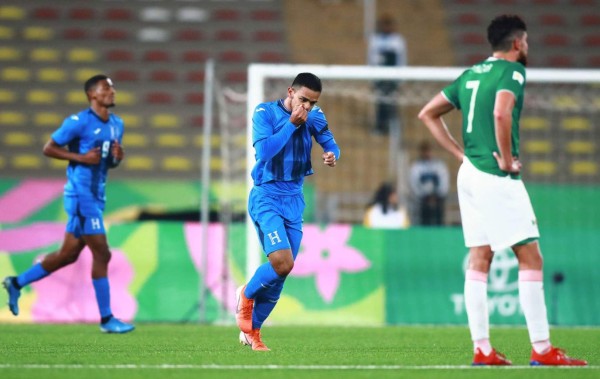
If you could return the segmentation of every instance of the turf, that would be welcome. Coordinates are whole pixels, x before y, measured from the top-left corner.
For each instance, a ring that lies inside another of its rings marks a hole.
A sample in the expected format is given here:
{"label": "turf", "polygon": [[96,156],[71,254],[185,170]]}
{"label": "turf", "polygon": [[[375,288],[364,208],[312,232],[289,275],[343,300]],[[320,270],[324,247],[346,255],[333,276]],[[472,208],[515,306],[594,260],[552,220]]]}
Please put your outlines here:
{"label": "turf", "polygon": [[236,328],[229,326],[212,326],[185,324],[139,324],[134,332],[124,335],[107,335],[100,333],[97,325],[46,325],[0,324],[0,378],[125,378],[129,379],[176,378],[328,378],[500,378],[504,379],[519,378],[596,378],[600,377],[600,329],[552,329],[553,344],[569,349],[567,354],[587,359],[591,365],[586,368],[536,368],[527,366],[530,350],[526,329],[517,328],[493,328],[492,339],[495,346],[513,360],[513,368],[474,368],[468,366],[472,357],[467,327],[407,327],[362,328],[316,327],[265,327],[262,338],[273,351],[267,352],[254,352],[238,343]]}

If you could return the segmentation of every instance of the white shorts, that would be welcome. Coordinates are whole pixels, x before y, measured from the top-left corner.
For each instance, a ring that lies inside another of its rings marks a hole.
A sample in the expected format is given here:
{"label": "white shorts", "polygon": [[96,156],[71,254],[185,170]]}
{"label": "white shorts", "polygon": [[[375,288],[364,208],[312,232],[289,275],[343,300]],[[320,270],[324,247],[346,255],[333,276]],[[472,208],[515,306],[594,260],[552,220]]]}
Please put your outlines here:
{"label": "white shorts", "polygon": [[465,157],[458,173],[457,188],[465,243],[467,247],[490,245],[493,251],[505,249],[527,239],[540,237],[535,215],[528,194],[522,181],[510,178],[510,176],[502,177],[483,172],[478,169]]}

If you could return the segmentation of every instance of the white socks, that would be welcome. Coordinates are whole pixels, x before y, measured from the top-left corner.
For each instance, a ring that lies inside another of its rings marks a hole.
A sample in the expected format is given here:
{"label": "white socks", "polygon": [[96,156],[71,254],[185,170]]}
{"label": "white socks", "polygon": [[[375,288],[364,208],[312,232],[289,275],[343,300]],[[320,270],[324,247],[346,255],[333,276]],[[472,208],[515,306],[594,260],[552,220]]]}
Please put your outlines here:
{"label": "white socks", "polygon": [[469,327],[471,333],[471,337],[474,342],[474,350],[478,348],[487,356],[491,351],[491,346],[489,343],[489,321],[487,291],[487,273],[471,270],[467,270],[464,291],[464,297]]}
{"label": "white socks", "polygon": [[543,282],[543,275],[541,270],[521,270],[519,273],[519,294],[520,304],[525,317],[530,338],[532,345],[536,352],[542,354],[551,347],[549,339],[549,326],[548,322],[544,295]]}

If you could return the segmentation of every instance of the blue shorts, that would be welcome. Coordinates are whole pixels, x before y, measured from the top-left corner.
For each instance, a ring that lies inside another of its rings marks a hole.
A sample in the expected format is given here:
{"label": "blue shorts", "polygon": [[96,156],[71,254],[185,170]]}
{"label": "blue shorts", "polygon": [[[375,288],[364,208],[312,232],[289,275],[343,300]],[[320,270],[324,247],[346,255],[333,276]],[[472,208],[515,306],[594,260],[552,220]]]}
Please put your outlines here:
{"label": "blue shorts", "polygon": [[72,234],[77,238],[83,235],[106,234],[103,219],[104,202],[99,201],[92,197],[64,195],[64,208],[68,216],[66,231]]}
{"label": "blue shorts", "polygon": [[302,217],[305,206],[304,199],[302,194],[287,195],[283,196],[267,194],[264,190],[254,187],[250,193],[248,206],[249,214],[253,222],[264,251],[267,256],[274,251],[285,249],[291,249],[295,258],[298,252],[302,236],[302,225],[303,221]]}

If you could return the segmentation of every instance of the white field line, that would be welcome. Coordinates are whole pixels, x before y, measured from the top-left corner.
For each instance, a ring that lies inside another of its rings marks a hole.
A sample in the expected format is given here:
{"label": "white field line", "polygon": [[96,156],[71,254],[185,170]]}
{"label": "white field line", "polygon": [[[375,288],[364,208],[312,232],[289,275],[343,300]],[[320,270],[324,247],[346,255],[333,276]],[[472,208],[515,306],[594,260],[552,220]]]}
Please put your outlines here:
{"label": "white field line", "polygon": [[502,366],[504,367],[492,366],[483,366],[473,367],[469,365],[424,365],[420,366],[412,365],[231,365],[209,364],[159,364],[155,365],[141,364],[0,364],[0,369],[38,369],[42,370],[65,369],[90,369],[123,370],[151,369],[158,370],[335,370],[433,370],[496,369],[519,370],[530,369],[534,370],[545,369],[576,369],[595,370],[600,369],[600,366],[563,366],[559,367],[545,366],[540,366],[534,367],[526,365]]}

